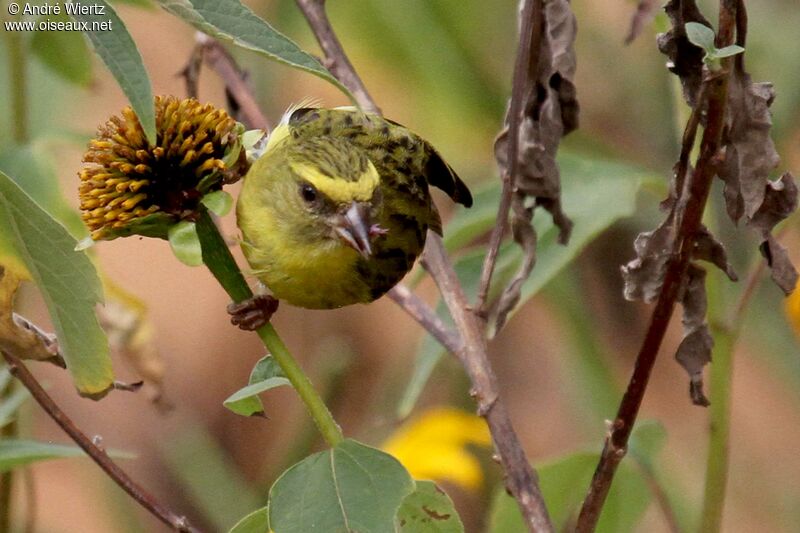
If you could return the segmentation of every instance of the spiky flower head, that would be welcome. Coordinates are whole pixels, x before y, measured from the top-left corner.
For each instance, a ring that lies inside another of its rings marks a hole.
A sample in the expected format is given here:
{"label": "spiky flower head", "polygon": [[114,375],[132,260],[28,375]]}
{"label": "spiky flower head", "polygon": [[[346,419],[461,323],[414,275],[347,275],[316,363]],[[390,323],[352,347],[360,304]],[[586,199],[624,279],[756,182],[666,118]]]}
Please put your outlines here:
{"label": "spiky flower head", "polygon": [[79,196],[83,219],[91,231],[92,240],[106,240],[133,234],[166,238],[169,227],[182,220],[192,217],[204,195],[221,189],[223,184],[235,181],[246,172],[246,158],[239,139],[245,129],[225,112],[209,104],[202,105],[194,98],[180,100],[170,96],[155,98],[157,140],[154,146],[148,142],[138,118],[130,107],[125,108],[120,116],[112,116],[107,123],[99,128],[95,139],[91,140],[83,159],[86,164],[80,172]]}

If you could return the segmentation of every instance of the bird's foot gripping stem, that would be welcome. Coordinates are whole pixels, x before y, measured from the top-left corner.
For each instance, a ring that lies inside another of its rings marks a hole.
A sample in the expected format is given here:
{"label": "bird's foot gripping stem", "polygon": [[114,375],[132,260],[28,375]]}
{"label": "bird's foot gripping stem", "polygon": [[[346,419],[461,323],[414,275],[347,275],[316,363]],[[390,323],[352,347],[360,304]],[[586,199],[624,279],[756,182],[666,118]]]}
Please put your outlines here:
{"label": "bird's foot gripping stem", "polygon": [[278,307],[279,301],[271,295],[257,295],[238,303],[232,303],[228,305],[227,311],[231,316],[231,323],[246,331],[253,331],[268,323]]}

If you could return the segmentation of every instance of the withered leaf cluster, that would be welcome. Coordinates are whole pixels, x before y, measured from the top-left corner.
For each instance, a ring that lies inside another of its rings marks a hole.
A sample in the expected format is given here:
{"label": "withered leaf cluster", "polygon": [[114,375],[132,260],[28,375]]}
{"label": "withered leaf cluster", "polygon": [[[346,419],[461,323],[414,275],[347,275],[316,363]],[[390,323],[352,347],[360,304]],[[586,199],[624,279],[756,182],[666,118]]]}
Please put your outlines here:
{"label": "withered leaf cluster", "polygon": [[[724,183],[724,196],[727,213],[735,224],[744,217],[745,224],[757,231],[762,241],[761,250],[772,270],[772,278],[786,294],[792,291],[797,280],[797,273],[786,252],[771,233],[773,228],[797,208],[797,187],[791,174],[786,173],[777,181],[770,181],[769,175],[778,165],[780,160],[770,137],[771,119],[769,108],[774,98],[774,92],[770,83],[753,83],[744,69],[743,57],[738,57],[730,74],[725,126],[716,174]],[[659,295],[668,263],[676,249],[677,228],[676,223],[685,202],[681,201],[682,183],[678,185],[680,163],[672,177],[670,196],[661,206],[668,211],[666,219],[653,231],[641,233],[634,244],[637,257],[622,268],[625,285],[625,298],[653,302]],[[713,342],[706,321],[705,271],[694,260],[689,266],[678,296],[683,308],[684,337],[675,357],[691,376],[690,393],[695,404],[708,405],[702,389],[702,368],[710,361]],[[669,59],[667,67],[680,78],[686,102],[694,108],[705,105],[698,97],[703,79],[703,51],[688,41],[684,27],[686,22],[697,22],[710,26],[692,0],[672,0],[664,7],[672,23],[672,29],[658,37],[658,47]],[[724,248],[704,226],[694,237],[692,259],[710,262],[724,271],[732,281],[736,280]],[[699,108],[701,124],[705,119],[705,108]],[[691,176],[691,168],[687,168],[687,176]]]}
{"label": "withered leaf cluster", "polygon": [[[562,209],[560,198],[560,174],[555,158],[561,138],[578,126],[578,106],[574,81],[576,62],[574,43],[577,29],[575,17],[567,0],[553,0],[543,3],[543,28],[538,50],[533,50],[532,57],[537,60],[529,66],[526,82],[523,115],[520,122],[517,170],[513,185],[511,229],[514,239],[524,249],[524,260],[517,273],[501,295],[495,306],[497,331],[502,327],[508,314],[519,301],[522,284],[529,276],[535,263],[536,235],[532,222],[534,208],[540,206],[549,211],[560,230],[559,240],[563,245],[568,241],[572,223]],[[509,117],[507,113],[504,126],[495,143],[495,156],[502,174],[509,175]],[[520,4],[520,13],[525,4],[524,0]]]}

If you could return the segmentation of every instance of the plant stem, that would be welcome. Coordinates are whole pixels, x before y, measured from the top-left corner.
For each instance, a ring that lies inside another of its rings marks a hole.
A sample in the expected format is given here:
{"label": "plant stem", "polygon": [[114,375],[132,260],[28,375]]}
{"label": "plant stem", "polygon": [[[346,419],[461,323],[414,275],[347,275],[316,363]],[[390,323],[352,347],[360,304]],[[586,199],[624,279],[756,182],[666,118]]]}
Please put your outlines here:
{"label": "plant stem", "polygon": [[713,353],[713,363],[710,367],[710,393],[713,401],[709,407],[710,429],[703,504],[699,531],[706,533],[721,532],[722,519],[728,474],[731,399],[733,371],[733,350],[735,346],[736,333],[721,327],[715,327],[712,323],[711,327],[715,345]]}
{"label": "plant stem", "polygon": [[359,105],[367,112],[381,114],[380,110],[369,94],[365,85],[350,62],[348,56],[344,53],[343,48],[331,25],[324,8],[324,0],[295,0],[298,6],[308,21],[319,44],[324,54],[323,62],[326,68],[345,86],[350,90]]}
{"label": "plant stem", "polygon": [[731,308],[722,297],[724,293],[716,281],[717,277],[710,278],[709,289],[709,308],[711,316],[710,325],[715,343],[713,358],[713,363],[710,367],[710,392],[714,400],[709,409],[710,429],[701,524],[699,530],[703,533],[715,533],[721,531],[722,520],[727,486],[730,452],[729,443],[731,420],[733,365],[734,348],[741,332],[747,305],[752,297],[765,269],[765,262],[757,257],[730,317],[721,316],[725,310]]}
{"label": "plant stem", "polygon": [[[0,533],[9,533],[11,530],[12,492],[13,480],[13,469],[0,474]],[[16,437],[18,432],[18,423],[14,419],[0,430],[0,440]],[[14,393],[15,383],[12,379],[0,393],[0,404]]]}
{"label": "plant stem", "polygon": [[520,14],[521,28],[513,76],[511,101],[508,113],[508,137],[507,170],[502,177],[502,191],[498,208],[497,221],[491,233],[488,250],[482,266],[475,308],[480,317],[484,318],[488,316],[488,294],[501,243],[508,226],[508,215],[512,205],[512,197],[519,168],[519,152],[520,128],[527,89],[530,85],[529,80],[534,69],[538,68],[544,20],[543,0],[525,0]]}
{"label": "plant stem", "polygon": [[[343,433],[309,379],[296,361],[271,324],[266,324],[256,330],[263,343],[277,362],[300,397],[310,415],[328,444],[333,447],[344,439]],[[197,231],[201,242],[203,261],[236,304],[253,297],[253,295],[221,234],[208,212],[201,208],[200,215],[197,221]]]}
{"label": "plant stem", "polygon": [[[684,142],[674,180],[678,200],[670,214],[677,231],[658,297],[626,391],[604,445],[601,457],[581,509],[576,528],[577,533],[589,533],[595,529],[617,468],[627,451],[628,440],[635,424],[653,367],[677,301],[692,255],[695,237],[701,224],[713,177],[716,173],[726,114],[729,74],[732,64],[731,57],[722,60],[722,71],[715,73],[705,73],[694,109],[684,132]],[[723,47],[732,44],[736,17],[737,0],[722,0],[720,4],[718,46]],[[688,174],[688,161],[699,119],[699,110],[703,108],[704,99],[707,103],[706,121],[694,174]]]}
{"label": "plant stem", "polygon": [[27,143],[29,137],[28,122],[27,77],[26,52],[23,32],[7,31],[6,35],[8,48],[8,64],[11,99],[10,105],[13,118],[13,139],[19,144]]}
{"label": "plant stem", "polygon": [[[13,138],[16,143],[23,144],[28,140],[27,76],[25,45],[22,32],[6,31],[8,51],[8,78],[10,82],[11,106],[13,129]],[[14,480],[14,472],[10,470],[0,475],[0,533],[10,533],[12,506],[12,488]],[[16,437],[18,432],[18,424],[15,419],[0,430],[0,439],[4,439]],[[16,383],[12,380],[0,394],[0,403],[13,393]]]}
{"label": "plant stem", "polygon": [[526,456],[504,404],[500,401],[497,381],[488,358],[485,337],[477,315],[471,310],[457,276],[447,256],[439,235],[429,231],[428,238],[429,244],[423,257],[423,265],[434,279],[459,331],[464,335],[463,349],[456,354],[459,358],[472,383],[471,393],[478,406],[478,414],[485,419],[492,435],[498,461],[502,464],[506,474],[506,488],[517,501],[527,527],[533,532],[553,532],[554,528],[541,492],[536,471],[532,467]]}
{"label": "plant stem", "polygon": [[291,354],[271,324],[266,324],[256,331],[272,356],[279,365],[301,398],[323,437],[330,446],[335,446],[344,439],[342,431],[336,422],[322,399],[316,391],[308,378]]}
{"label": "plant stem", "polygon": [[155,516],[174,530],[184,532],[197,532],[198,530],[191,526],[185,517],[180,516],[165,507],[134,481],[101,449],[88,437],[84,434],[45,391],[23,363],[16,356],[4,351],[0,352],[8,364],[11,374],[21,381],[36,401],[47,413],[69,436],[94,461],[124,490],[133,498]]}

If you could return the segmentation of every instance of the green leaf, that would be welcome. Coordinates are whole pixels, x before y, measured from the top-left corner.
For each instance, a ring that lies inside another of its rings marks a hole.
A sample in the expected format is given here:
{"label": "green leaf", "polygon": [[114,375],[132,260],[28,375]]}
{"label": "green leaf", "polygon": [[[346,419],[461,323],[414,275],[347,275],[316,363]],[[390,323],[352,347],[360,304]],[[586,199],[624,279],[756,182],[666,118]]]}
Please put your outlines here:
{"label": "green leaf", "polygon": [[715,59],[721,59],[742,53],[746,50],[742,47],[737,45],[730,45],[719,49],[714,50],[712,53],[709,53],[709,57]]}
{"label": "green leaf", "polygon": [[494,226],[497,219],[500,190],[499,183],[494,182],[479,189],[473,193],[473,207],[469,209],[459,209],[456,214],[445,227],[444,243],[447,251],[451,253],[469,244],[477,238],[491,230]]}
{"label": "green leaf", "polygon": [[263,507],[245,516],[230,529],[228,533],[267,533],[269,530],[268,515],[268,507]]}
{"label": "green leaf", "polygon": [[432,481],[416,481],[416,490],[404,500],[398,512],[395,520],[397,533],[405,532],[410,533],[463,533],[464,529],[463,525],[452,501],[447,494],[443,491]]}
{"label": "green leaf", "polygon": [[310,54],[304,51],[293,41],[275,29],[238,0],[159,0],[159,4],[168,11],[181,18],[198,29],[218,39],[233,43],[240,47],[260,53],[271,59],[315,75],[335,85],[341,90],[355,103],[354,97],[335,77]]}
{"label": "green leaf", "polygon": [[630,455],[640,462],[651,464],[653,460],[658,455],[665,445],[667,438],[666,430],[661,422],[654,420],[645,420],[637,423],[629,441],[628,447]]}
{"label": "green leaf", "polygon": [[[13,391],[13,393],[7,397],[0,399],[0,428],[4,427],[14,420],[16,419],[16,413],[21,406],[30,396],[30,394],[26,388],[20,387]],[[4,389],[0,386],[0,390]]]}
{"label": "green leaf", "polygon": [[334,448],[312,455],[288,469],[275,483],[269,493],[269,523],[274,531],[284,533],[333,532],[384,533],[394,530],[394,518],[403,500],[413,492],[415,485],[405,468],[390,455],[347,438]]}
{"label": "green leaf", "polygon": [[79,239],[89,234],[77,211],[66,200],[59,181],[51,150],[45,143],[34,143],[25,145],[7,146],[0,154],[0,171],[4,172],[45,211],[64,225],[74,237]]}
{"label": "green leaf", "polygon": [[[0,473],[6,472],[12,469],[42,460],[86,456],[85,452],[77,446],[56,444],[17,439],[0,439]],[[110,450],[106,452],[114,458],[123,459],[133,459],[135,455],[121,451]]]}
{"label": "green leaf", "polygon": [[9,471],[20,466],[47,459],[64,458],[85,456],[85,452],[76,446],[62,445],[39,442],[26,440],[8,439],[2,439],[0,442],[0,473]]}
{"label": "green leaf", "polygon": [[[446,353],[445,349],[431,335],[424,335],[422,343],[415,359],[412,374],[407,384],[397,408],[396,412],[398,419],[404,419],[411,414],[434,370]],[[452,323],[445,305],[441,300],[437,306],[436,313],[446,323]]]}
{"label": "green leaf", "polygon": [[688,40],[694,45],[703,49],[710,55],[715,49],[715,35],[714,30],[703,24],[695,22],[689,22],[685,24],[685,29]]}
{"label": "green leaf", "polygon": [[266,356],[257,362],[250,375],[249,384],[232,395],[223,402],[224,406],[234,412],[243,416],[264,415],[263,405],[258,395],[263,392],[276,387],[290,384],[284,373],[272,357]]}
{"label": "green leaf", "polygon": [[[86,86],[92,81],[92,70],[91,53],[81,32],[75,31],[35,31],[30,43],[31,51],[46,67],[64,79],[81,86]],[[47,15],[48,22],[63,23],[70,21],[69,16],[62,10],[58,15]]]}
{"label": "green leaf", "polygon": [[168,231],[168,239],[174,255],[183,263],[189,266],[199,266],[203,264],[201,247],[195,223],[194,222],[183,220],[171,226]]}
{"label": "green leaf", "polygon": [[219,190],[206,194],[201,201],[209,210],[218,216],[224,216],[231,210],[233,203],[233,199],[231,195],[225,191]]}
{"label": "green leaf", "polygon": [[[565,529],[569,520],[574,517],[579,510],[598,460],[598,455],[594,453],[578,452],[538,467],[541,489],[551,517],[557,531]],[[648,507],[651,497],[648,486],[638,469],[628,461],[623,461],[619,467],[602,512],[596,531],[600,533],[622,533],[633,532]],[[490,514],[489,533],[523,533],[528,531],[522,520],[516,501],[505,493],[505,489],[501,487],[496,491]]]}
{"label": "green leaf", "polygon": [[101,284],[93,265],[85,253],[74,251],[76,241],[67,230],[40,207],[4,173],[0,172],[0,234],[12,235],[13,244],[42,294],[58,337],[61,353],[80,393],[89,396],[103,395],[114,383],[107,339],[97,320],[94,307],[102,300]]}
{"label": "green leaf", "polygon": [[263,504],[263,496],[255,491],[226,451],[203,426],[195,422],[173,437],[164,442],[163,454],[170,472],[178,482],[182,493],[186,496],[211,524],[210,531],[225,531],[247,513]]}
{"label": "green leaf", "polygon": [[153,9],[155,6],[152,0],[114,0],[114,3],[125,4],[141,8],[149,9]]}
{"label": "green leaf", "polygon": [[[129,101],[141,124],[147,138],[154,146],[156,142],[155,107],[150,80],[137,47],[122,21],[111,6],[103,0],[93,0],[94,4],[104,8],[104,15],[71,15],[74,20],[89,24],[89,31],[85,31],[95,50],[119,84]],[[104,22],[110,23],[110,29],[95,28],[92,24],[99,24]]]}

